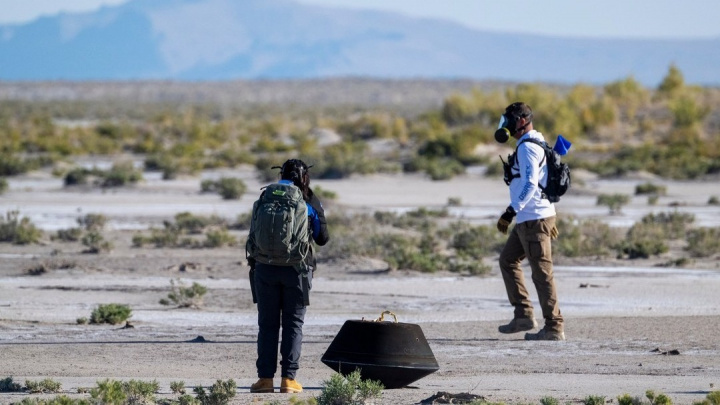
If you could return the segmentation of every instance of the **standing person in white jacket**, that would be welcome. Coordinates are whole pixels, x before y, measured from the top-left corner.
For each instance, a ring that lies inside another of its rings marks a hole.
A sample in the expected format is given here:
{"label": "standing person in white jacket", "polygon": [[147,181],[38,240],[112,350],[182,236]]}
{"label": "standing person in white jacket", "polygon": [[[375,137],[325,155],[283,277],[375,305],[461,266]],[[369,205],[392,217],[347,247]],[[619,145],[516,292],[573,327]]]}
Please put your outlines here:
{"label": "standing person in white jacket", "polygon": [[514,317],[508,324],[499,326],[499,332],[508,334],[531,330],[537,327],[532,306],[526,286],[521,263],[527,257],[532,271],[532,280],[536,289],[545,324],[537,333],[525,333],[525,340],[565,340],[563,319],[558,303],[557,292],[554,280],[551,246],[551,240],[557,237],[555,206],[544,196],[541,188],[547,185],[547,166],[543,147],[525,140],[534,139],[544,142],[543,134],[533,129],[532,121],[533,115],[531,107],[521,102],[516,102],[506,108],[495,136],[498,142],[506,142],[510,135],[517,140],[517,150],[508,163],[509,171],[506,175],[510,192],[510,204],[498,220],[497,229],[506,234],[511,223],[515,218],[516,222],[500,255],[499,263],[510,304],[514,306]]}

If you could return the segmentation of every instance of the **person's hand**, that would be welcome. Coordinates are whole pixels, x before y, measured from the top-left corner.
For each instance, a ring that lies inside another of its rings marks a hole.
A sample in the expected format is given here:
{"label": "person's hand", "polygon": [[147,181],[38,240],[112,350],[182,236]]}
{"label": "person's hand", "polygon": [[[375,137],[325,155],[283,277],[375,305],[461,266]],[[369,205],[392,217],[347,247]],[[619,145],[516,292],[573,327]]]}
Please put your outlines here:
{"label": "person's hand", "polygon": [[497,228],[502,234],[507,234],[508,228],[512,222],[514,217],[515,217],[516,213],[512,206],[508,206],[505,212],[501,216],[497,223]]}
{"label": "person's hand", "polygon": [[558,228],[554,225],[550,232],[551,239],[557,239],[557,238],[559,234]]}

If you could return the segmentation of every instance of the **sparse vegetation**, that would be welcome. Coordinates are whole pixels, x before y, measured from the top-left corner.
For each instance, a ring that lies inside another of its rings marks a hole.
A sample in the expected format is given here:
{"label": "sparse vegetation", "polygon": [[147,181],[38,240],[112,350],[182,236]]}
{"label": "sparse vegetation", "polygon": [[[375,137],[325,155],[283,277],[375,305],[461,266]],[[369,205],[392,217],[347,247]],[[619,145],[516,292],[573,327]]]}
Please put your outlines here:
{"label": "sparse vegetation", "polygon": [[214,383],[207,393],[204,388],[200,386],[194,388],[194,393],[196,394],[196,398],[200,403],[202,405],[223,405],[228,404],[231,399],[236,395],[236,390],[237,386],[234,380],[230,379],[226,381],[218,380]]}
{"label": "sparse vegetation", "polygon": [[14,382],[12,377],[10,376],[0,380],[0,392],[17,392],[22,391],[23,387],[18,383]]}
{"label": "sparse vegetation", "polygon": [[128,305],[118,304],[110,303],[112,304],[101,304],[92,311],[90,319],[90,324],[101,324],[106,323],[114,325],[127,321],[131,316],[132,311]]}
{"label": "sparse vegetation", "polygon": [[48,378],[38,381],[26,380],[25,385],[25,390],[31,393],[56,393],[61,391],[61,385],[60,383]]}
{"label": "sparse vegetation", "polygon": [[596,205],[603,206],[607,206],[611,215],[620,214],[622,207],[629,203],[630,199],[628,195],[615,193],[617,194],[602,194],[597,197]]}
{"label": "sparse vegetation", "polygon": [[340,404],[347,405],[361,405],[380,397],[384,388],[384,386],[378,381],[362,379],[360,370],[356,370],[346,376],[336,373],[332,375],[330,379],[322,382],[322,392],[317,398],[318,405],[336,405]]}
{"label": "sparse vegetation", "polygon": [[216,181],[212,180],[203,180],[201,183],[201,192],[210,192],[220,194],[223,199],[240,199],[245,192],[247,187],[244,181],[238,178],[223,177]]}
{"label": "sparse vegetation", "polygon": [[20,217],[19,211],[7,211],[4,219],[0,215],[0,242],[11,243],[19,245],[38,243],[42,235],[42,231],[35,226],[28,217]]}
{"label": "sparse vegetation", "polygon": [[181,308],[191,307],[192,308],[200,308],[203,302],[203,298],[207,291],[206,287],[194,281],[191,286],[187,288],[179,279],[178,281],[170,280],[171,290],[166,299],[161,299],[160,304],[165,305],[169,305],[173,304]]}

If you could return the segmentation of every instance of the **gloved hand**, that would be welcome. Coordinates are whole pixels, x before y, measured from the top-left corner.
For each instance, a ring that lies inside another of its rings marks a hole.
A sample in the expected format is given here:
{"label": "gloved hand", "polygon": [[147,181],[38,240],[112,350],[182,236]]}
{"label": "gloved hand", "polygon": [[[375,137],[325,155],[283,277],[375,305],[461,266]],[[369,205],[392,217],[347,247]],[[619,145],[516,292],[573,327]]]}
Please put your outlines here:
{"label": "gloved hand", "polygon": [[559,234],[558,228],[554,225],[550,232],[551,239],[557,239],[557,238]]}
{"label": "gloved hand", "polygon": [[507,234],[508,228],[516,215],[516,213],[512,206],[508,206],[505,212],[501,216],[497,223],[497,228],[502,234]]}

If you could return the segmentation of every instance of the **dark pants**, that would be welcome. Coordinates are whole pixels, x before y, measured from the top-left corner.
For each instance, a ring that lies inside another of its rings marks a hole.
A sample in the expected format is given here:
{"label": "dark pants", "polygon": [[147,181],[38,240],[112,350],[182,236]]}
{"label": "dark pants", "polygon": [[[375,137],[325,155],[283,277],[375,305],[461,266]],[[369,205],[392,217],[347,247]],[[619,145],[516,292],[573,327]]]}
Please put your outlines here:
{"label": "dark pants", "polygon": [[302,276],[292,266],[277,266],[257,263],[255,270],[255,285],[257,296],[259,335],[258,333],[258,358],[256,364],[259,378],[273,378],[277,370],[278,343],[282,326],[282,338],[280,346],[281,362],[281,376],[294,379],[299,366],[302,339],[303,335],[302,330],[306,310],[303,297]]}
{"label": "dark pants", "polygon": [[555,225],[555,216],[547,218],[524,222],[516,225],[512,230],[505,246],[500,255],[499,263],[510,304],[514,306],[514,318],[533,318],[533,307],[526,286],[521,264],[522,259],[528,258],[532,273],[532,280],[537,291],[546,329],[562,333],[564,321],[558,303],[556,286],[554,280],[550,231]]}

